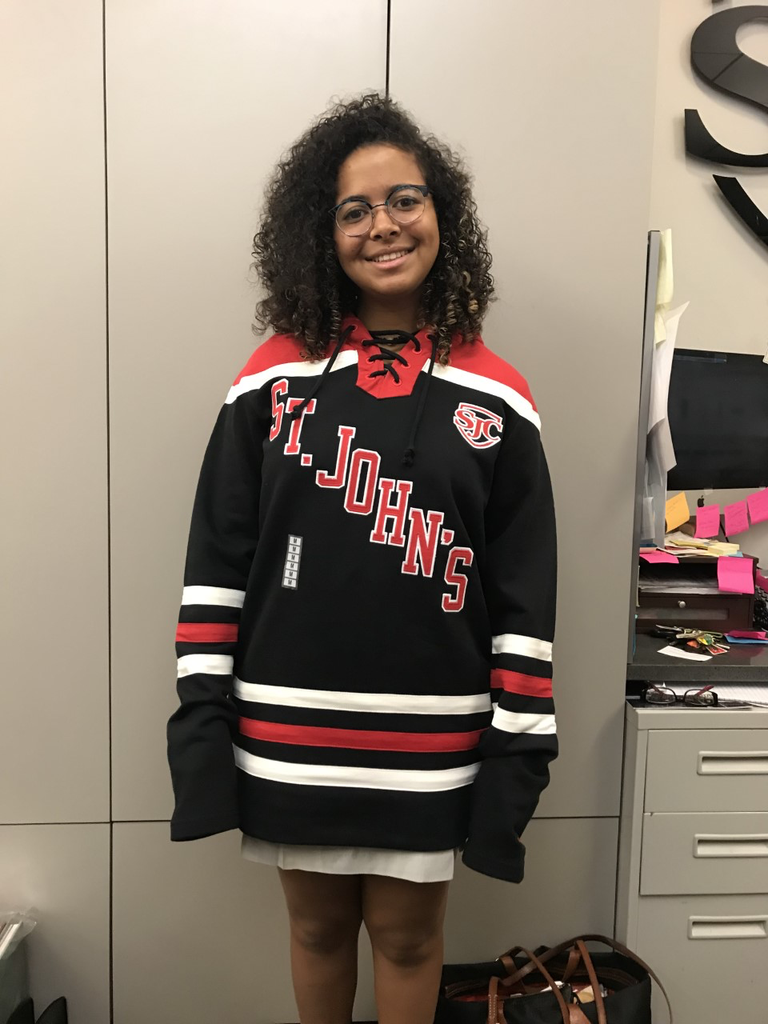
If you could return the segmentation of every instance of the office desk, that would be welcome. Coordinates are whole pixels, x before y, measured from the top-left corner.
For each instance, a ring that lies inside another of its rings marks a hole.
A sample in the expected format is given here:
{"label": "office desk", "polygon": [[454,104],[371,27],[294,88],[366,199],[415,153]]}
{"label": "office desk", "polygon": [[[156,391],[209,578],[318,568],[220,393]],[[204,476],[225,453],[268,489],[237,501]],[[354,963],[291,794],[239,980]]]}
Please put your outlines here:
{"label": "office desk", "polygon": [[664,639],[646,634],[639,634],[636,639],[636,647],[632,663],[627,666],[627,680],[631,682],[650,681],[676,682],[706,685],[711,682],[752,683],[768,683],[768,645],[732,645],[726,654],[712,657],[710,661],[702,662],[679,659],[657,653],[668,643]]}

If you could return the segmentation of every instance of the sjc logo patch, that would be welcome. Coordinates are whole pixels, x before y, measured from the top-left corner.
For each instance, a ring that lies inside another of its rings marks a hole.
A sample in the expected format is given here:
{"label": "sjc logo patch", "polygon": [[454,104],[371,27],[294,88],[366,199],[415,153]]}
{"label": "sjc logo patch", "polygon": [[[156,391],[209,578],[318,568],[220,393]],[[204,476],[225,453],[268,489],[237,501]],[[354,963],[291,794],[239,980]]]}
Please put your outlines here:
{"label": "sjc logo patch", "polygon": [[460,403],[454,412],[453,421],[460,433],[469,444],[477,448],[489,448],[500,441],[503,427],[503,421],[501,417],[482,407],[468,403]]}

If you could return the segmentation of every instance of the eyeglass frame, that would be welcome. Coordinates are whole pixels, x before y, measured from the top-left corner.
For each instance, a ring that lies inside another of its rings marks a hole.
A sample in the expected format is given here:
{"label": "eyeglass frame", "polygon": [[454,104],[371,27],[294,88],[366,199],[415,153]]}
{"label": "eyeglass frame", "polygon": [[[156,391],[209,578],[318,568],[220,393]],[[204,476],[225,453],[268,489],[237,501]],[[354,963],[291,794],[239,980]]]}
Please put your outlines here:
{"label": "eyeglass frame", "polygon": [[[389,202],[393,194],[399,190],[405,188],[413,188],[419,190],[425,199],[430,195],[435,196],[433,191],[428,185],[420,185],[403,183],[395,186],[388,195],[384,203],[370,205],[366,200],[354,199],[346,199],[342,203],[338,204],[329,211],[329,215],[333,217],[335,225],[348,237],[359,237],[366,232],[361,232],[360,235],[350,235],[336,223],[336,216],[337,212],[342,206],[352,202],[365,204],[369,209],[371,213],[371,227],[375,221],[375,216],[372,211],[381,206],[387,206],[389,216],[396,223],[401,224],[397,219],[393,217],[389,208]],[[423,214],[423,210],[419,217],[408,223],[414,223],[420,219]]]}
{"label": "eyeglass frame", "polygon": [[[670,705],[681,702],[687,706],[700,707],[719,707],[719,698],[717,693],[713,688],[713,684],[700,688],[692,688],[685,691],[682,695],[678,695],[673,689],[662,684],[649,684],[642,691],[643,700],[647,703],[661,705]],[[649,691],[655,691],[660,694],[671,694],[673,699],[649,700],[648,695]],[[691,694],[695,697],[701,697],[706,694],[706,699],[697,700],[689,698]],[[708,699],[711,695],[712,700]]]}

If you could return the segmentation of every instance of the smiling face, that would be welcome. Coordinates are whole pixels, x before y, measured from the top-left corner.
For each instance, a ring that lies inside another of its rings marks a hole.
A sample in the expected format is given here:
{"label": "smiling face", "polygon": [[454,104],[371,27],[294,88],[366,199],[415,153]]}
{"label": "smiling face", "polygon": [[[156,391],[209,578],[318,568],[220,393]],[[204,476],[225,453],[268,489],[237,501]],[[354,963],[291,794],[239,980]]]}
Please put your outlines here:
{"label": "smiling face", "polygon": [[[438,254],[440,237],[432,195],[426,198],[424,213],[415,223],[407,225],[399,224],[390,217],[386,206],[377,206],[369,231],[359,236],[349,236],[334,226],[334,242],[341,267],[360,291],[360,301],[357,313],[370,329],[376,329],[381,316],[388,320],[383,327],[399,326],[393,319],[413,321],[424,281],[432,267]],[[391,145],[373,144],[355,150],[340,166],[337,181],[336,205],[353,196],[363,197],[372,205],[385,202],[393,187],[400,184],[427,184],[414,156]],[[406,256],[395,261],[379,263],[372,261],[375,256],[410,249]]]}

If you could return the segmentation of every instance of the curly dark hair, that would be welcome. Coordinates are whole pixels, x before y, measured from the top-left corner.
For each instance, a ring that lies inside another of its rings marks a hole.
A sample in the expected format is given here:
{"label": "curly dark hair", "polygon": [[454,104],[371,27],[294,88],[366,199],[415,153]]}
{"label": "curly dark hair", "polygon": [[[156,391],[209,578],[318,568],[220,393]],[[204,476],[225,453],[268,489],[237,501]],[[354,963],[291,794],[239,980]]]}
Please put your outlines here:
{"label": "curly dark hair", "polygon": [[424,283],[416,330],[430,326],[437,336],[439,362],[448,363],[452,334],[458,329],[465,341],[475,341],[490,302],[495,299],[487,232],[478,222],[476,205],[471,192],[471,178],[458,156],[432,135],[424,136],[410,116],[392,99],[373,92],[334,105],[297,140],[278,164],[265,189],[261,225],[253,240],[254,267],[268,295],[257,303],[253,333],[260,334],[268,329],[302,338],[308,359],[324,358],[329,345],[338,340],[344,315],[355,312],[360,293],[342,269],[335,248],[333,219],[328,212],[336,203],[337,174],[346,157],[361,146],[378,143],[392,144],[415,158],[433,195],[440,236],[439,253]]}

